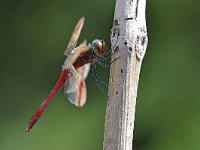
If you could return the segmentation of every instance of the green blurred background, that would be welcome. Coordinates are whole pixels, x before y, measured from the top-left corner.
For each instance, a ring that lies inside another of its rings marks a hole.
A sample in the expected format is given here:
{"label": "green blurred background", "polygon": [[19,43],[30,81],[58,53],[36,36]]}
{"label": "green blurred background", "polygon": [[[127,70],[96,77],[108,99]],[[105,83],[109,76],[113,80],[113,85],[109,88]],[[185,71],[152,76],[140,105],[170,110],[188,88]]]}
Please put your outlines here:
{"label": "green blurred background", "polygon": [[[56,150],[102,150],[104,120],[106,105],[106,96],[102,94],[94,84],[91,73],[87,79],[88,89],[88,100],[86,105],[82,108],[77,108],[69,103],[66,99],[61,89],[32,131],[28,134],[25,130],[29,118],[33,113],[51,89],[58,77],[65,57],[63,53],[72,31],[78,19],[82,16],[86,16],[86,22],[79,41],[81,41],[85,38],[90,41],[97,37],[104,38],[109,44],[109,36],[115,5],[115,1],[99,0],[89,0],[85,1],[79,0],[33,0],[0,0],[0,82],[0,150]],[[147,51],[141,71],[137,102],[137,109],[134,134],[134,149],[139,150],[175,150],[179,149],[186,150],[190,149],[195,150],[200,149],[200,94],[199,90],[200,80],[200,53],[199,49],[200,45],[200,16],[199,1],[187,1],[159,0],[147,1],[147,21],[149,42]],[[109,69],[103,70],[98,65],[98,70],[101,80],[108,81]]]}

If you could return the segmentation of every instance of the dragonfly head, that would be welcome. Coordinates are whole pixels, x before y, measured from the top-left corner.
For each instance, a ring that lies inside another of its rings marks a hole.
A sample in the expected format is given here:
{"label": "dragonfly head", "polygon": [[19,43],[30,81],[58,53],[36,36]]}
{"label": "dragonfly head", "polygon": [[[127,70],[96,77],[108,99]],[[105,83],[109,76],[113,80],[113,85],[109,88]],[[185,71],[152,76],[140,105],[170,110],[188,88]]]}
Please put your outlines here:
{"label": "dragonfly head", "polygon": [[107,48],[106,44],[103,40],[97,39],[96,39],[92,42],[92,46],[94,49],[95,54],[100,57],[104,56],[104,55],[106,52]]}

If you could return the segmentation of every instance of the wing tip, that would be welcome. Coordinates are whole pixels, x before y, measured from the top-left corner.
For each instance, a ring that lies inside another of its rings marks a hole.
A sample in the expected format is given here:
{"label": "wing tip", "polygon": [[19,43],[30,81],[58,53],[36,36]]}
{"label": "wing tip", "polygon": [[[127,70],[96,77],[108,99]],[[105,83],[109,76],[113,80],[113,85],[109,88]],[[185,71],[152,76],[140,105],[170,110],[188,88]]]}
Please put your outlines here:
{"label": "wing tip", "polygon": [[80,21],[85,22],[85,16],[81,16],[80,19]]}
{"label": "wing tip", "polygon": [[82,15],[78,21],[77,25],[76,26],[77,28],[81,28],[79,29],[81,30],[85,22],[85,17],[83,16]]}

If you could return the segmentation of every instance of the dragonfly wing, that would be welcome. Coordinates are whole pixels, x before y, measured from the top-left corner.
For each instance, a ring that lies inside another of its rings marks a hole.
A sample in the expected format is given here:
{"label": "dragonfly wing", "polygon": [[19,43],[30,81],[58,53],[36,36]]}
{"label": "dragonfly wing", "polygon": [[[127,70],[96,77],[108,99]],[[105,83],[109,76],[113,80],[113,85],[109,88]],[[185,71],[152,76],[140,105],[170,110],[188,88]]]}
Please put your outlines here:
{"label": "dragonfly wing", "polygon": [[84,105],[86,101],[87,97],[87,90],[85,80],[81,80],[79,87],[75,92],[67,93],[66,94],[67,97],[71,103],[75,105],[80,107]]}
{"label": "dragonfly wing", "polygon": [[72,64],[77,60],[80,55],[88,51],[87,41],[85,39],[80,45],[73,49],[69,55],[68,56],[65,62],[64,63],[65,68],[69,65],[67,64]]}
{"label": "dragonfly wing", "polygon": [[70,70],[68,74],[68,76],[66,76],[66,79],[64,85],[64,92],[66,93],[70,93],[75,92],[78,88],[82,79],[81,75],[79,74],[78,73],[72,65],[69,70]]}
{"label": "dragonfly wing", "polygon": [[64,86],[64,92],[68,99],[71,103],[77,106],[83,106],[86,100],[87,95],[85,94],[87,94],[86,90],[87,92],[85,81],[80,74],[76,71],[74,67],[72,65],[69,72],[67,77],[66,75],[66,78]]}
{"label": "dragonfly wing", "polygon": [[64,87],[64,92],[67,97],[71,103],[77,106],[83,106],[85,104],[87,97],[87,89],[86,84],[84,79],[85,79],[89,71],[90,65],[91,64],[87,64],[83,66],[76,70],[75,69],[73,66],[71,67],[70,72],[65,82]]}
{"label": "dragonfly wing", "polygon": [[90,65],[92,64],[86,64],[83,66],[78,68],[77,70],[78,74],[79,74],[84,78],[82,79],[86,79],[88,75],[90,69]]}
{"label": "dragonfly wing", "polygon": [[90,64],[86,64],[83,66],[78,68],[77,70],[78,74],[82,76],[83,79],[80,82],[79,86],[76,91],[71,93],[67,93],[67,96],[70,101],[77,106],[82,106],[86,103],[87,97],[87,89],[85,79],[87,78],[90,68]]}
{"label": "dragonfly wing", "polygon": [[72,34],[69,42],[65,51],[64,50],[64,55],[68,56],[73,50],[75,48],[79,37],[83,26],[85,21],[85,18],[83,17],[81,17],[76,25],[74,30]]}

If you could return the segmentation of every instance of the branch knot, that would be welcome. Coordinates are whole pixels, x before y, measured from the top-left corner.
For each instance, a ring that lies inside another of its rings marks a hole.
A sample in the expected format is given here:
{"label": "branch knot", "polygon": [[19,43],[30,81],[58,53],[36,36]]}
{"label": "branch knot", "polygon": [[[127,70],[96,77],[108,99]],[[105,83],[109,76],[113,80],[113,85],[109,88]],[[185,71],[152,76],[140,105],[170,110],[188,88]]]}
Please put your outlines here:
{"label": "branch knot", "polygon": [[144,29],[140,29],[137,36],[136,37],[135,48],[136,52],[136,56],[139,61],[142,61],[144,57],[146,51],[148,40],[147,33]]}

